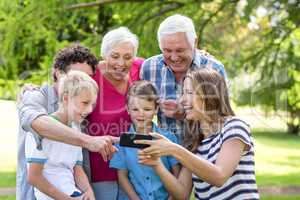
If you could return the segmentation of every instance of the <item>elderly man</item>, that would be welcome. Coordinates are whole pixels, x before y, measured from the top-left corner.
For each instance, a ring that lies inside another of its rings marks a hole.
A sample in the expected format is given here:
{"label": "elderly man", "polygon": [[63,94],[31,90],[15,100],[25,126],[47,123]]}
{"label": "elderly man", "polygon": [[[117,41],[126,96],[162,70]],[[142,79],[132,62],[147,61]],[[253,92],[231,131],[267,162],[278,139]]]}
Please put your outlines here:
{"label": "elderly man", "polygon": [[162,54],[149,58],[143,63],[140,74],[140,79],[149,80],[155,84],[160,95],[160,102],[161,108],[158,114],[158,121],[160,126],[172,132],[180,139],[183,127],[184,112],[178,101],[182,91],[182,81],[189,70],[206,67],[210,67],[213,68],[226,78],[226,73],[222,63],[211,56],[206,56],[197,49],[197,37],[193,23],[190,18],[176,14],[165,19],[159,26],[157,35],[159,44]]}
{"label": "elderly man", "polygon": [[47,115],[57,110],[58,106],[58,99],[57,94],[58,82],[62,75],[70,70],[80,70],[92,76],[98,63],[96,57],[92,54],[88,48],[76,44],[65,48],[58,52],[55,58],[53,68],[53,77],[54,81],[53,85],[44,85],[40,88],[32,91],[26,91],[23,95],[18,107],[20,126],[18,141],[19,145],[18,152],[17,183],[16,190],[16,200],[34,200],[33,187],[27,183],[27,171],[25,155],[25,140],[27,132],[31,132],[35,134],[35,138],[37,143],[37,149],[42,148],[40,144],[40,139],[43,137],[74,145],[81,146],[91,151],[101,153],[104,159],[108,159],[115,150],[112,144],[118,139],[111,136],[102,136],[94,137],[84,134],[78,134],[75,129],[70,128],[54,120]]}

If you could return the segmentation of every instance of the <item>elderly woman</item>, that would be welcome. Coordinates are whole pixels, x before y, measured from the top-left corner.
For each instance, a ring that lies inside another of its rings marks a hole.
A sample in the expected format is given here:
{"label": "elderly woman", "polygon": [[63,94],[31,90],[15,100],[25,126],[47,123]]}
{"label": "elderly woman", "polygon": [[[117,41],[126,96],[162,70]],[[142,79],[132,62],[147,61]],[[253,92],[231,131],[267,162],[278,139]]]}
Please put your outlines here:
{"label": "elderly woman", "polygon": [[[121,27],[108,32],[103,38],[101,48],[101,54],[104,60],[100,62],[93,79],[98,83],[99,91],[97,101],[95,108],[88,118],[88,133],[93,136],[102,136],[104,135],[119,136],[129,128],[131,122],[125,106],[127,92],[130,84],[138,79],[139,70],[143,60],[136,57],[138,46],[138,38],[125,27]],[[110,169],[108,161],[111,158],[103,159],[99,153],[89,152],[90,170],[92,185],[97,200],[114,200],[118,198],[119,188],[117,182],[117,175],[116,170]]]}

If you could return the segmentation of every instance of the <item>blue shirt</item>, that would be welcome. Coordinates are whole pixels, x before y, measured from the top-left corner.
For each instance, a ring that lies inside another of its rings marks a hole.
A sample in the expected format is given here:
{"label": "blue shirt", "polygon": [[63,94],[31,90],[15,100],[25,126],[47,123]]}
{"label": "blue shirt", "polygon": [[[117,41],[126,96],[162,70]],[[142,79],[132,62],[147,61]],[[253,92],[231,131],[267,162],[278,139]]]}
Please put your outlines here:
{"label": "blue shirt", "polygon": [[[180,84],[176,83],[175,77],[170,67],[165,64],[164,59],[162,54],[151,57],[145,60],[141,68],[140,74],[140,78],[144,80],[149,80],[155,85],[161,99],[171,99],[178,100],[181,96],[180,88]],[[195,69],[205,68],[209,67],[214,69],[218,71],[226,80],[226,72],[222,63],[211,56],[206,56],[202,54],[199,50],[196,50],[190,69],[194,70]],[[160,110],[158,113],[158,121],[161,128],[166,129],[173,133],[180,139],[183,131],[183,120],[178,120],[164,116]]]}
{"label": "blue shirt", "polygon": [[[118,169],[128,170],[128,177],[130,182],[134,188],[135,191],[140,198],[144,200],[155,200],[159,199],[161,200],[168,199],[169,195],[162,182],[159,177],[151,166],[143,165],[138,163],[138,148],[123,147],[117,146],[119,151],[114,154],[110,162],[110,167]],[[166,168],[170,171],[172,167],[179,163],[175,158],[168,156],[161,157],[162,162]],[[172,133],[163,130],[159,128],[155,125],[153,125],[153,132],[156,132],[166,137],[173,142],[177,143],[176,137]],[[132,125],[129,132],[135,132],[135,131]]]}

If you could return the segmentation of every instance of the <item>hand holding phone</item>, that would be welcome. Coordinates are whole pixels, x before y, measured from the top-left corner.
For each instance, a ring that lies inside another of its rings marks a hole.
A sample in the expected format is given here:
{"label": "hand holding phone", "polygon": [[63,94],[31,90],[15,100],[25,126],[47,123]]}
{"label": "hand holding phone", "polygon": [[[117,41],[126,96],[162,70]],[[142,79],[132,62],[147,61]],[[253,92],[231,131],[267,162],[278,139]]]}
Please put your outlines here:
{"label": "hand holding phone", "polygon": [[150,135],[148,135],[135,133],[125,132],[127,133],[123,133],[120,138],[120,146],[136,148],[142,149],[148,147],[150,146],[146,144],[137,144],[133,142],[136,140],[151,140],[154,138]]}
{"label": "hand holding phone", "polygon": [[160,106],[161,110],[166,117],[173,118],[179,120],[183,120],[184,115],[184,111],[182,106],[177,100],[171,99],[167,99],[165,100],[161,100],[160,102]]}

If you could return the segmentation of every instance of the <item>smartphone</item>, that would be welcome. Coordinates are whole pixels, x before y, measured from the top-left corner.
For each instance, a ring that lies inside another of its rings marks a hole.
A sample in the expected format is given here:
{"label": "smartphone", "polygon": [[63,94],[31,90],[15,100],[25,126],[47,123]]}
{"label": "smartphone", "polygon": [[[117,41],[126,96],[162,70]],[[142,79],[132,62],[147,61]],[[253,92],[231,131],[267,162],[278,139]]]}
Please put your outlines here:
{"label": "smartphone", "polygon": [[129,147],[137,148],[141,149],[151,146],[147,144],[137,144],[133,142],[136,140],[151,140],[154,138],[150,135],[147,135],[135,133],[126,132],[122,134],[120,138],[120,146]]}

